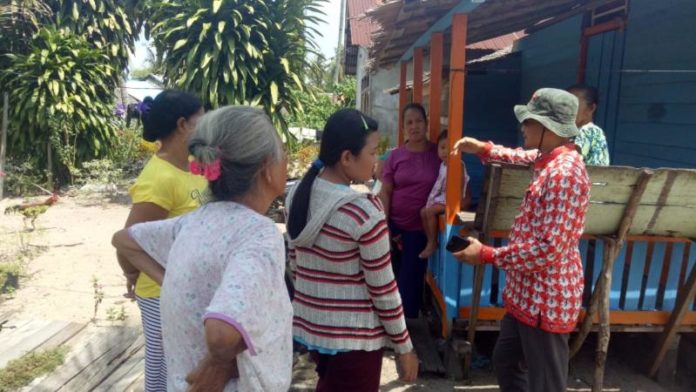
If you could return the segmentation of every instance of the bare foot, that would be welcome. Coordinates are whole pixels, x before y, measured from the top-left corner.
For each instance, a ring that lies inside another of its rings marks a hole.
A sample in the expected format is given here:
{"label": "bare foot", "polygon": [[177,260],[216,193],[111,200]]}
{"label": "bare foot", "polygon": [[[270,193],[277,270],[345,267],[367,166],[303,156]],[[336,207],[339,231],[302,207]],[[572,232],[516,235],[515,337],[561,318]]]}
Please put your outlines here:
{"label": "bare foot", "polygon": [[422,259],[426,259],[426,260],[434,253],[437,248],[437,244],[435,243],[431,243],[429,242],[426,246],[424,250],[419,254],[419,258]]}

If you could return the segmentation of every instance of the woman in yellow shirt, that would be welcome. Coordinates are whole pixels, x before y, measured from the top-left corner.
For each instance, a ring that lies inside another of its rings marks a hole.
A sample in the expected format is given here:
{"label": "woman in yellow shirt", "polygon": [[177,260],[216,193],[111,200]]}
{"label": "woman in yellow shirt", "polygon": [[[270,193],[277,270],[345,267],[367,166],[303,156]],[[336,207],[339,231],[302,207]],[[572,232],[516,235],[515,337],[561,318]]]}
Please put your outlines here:
{"label": "woman in yellow shirt", "polygon": [[[144,140],[152,142],[158,141],[162,144],[158,152],[150,159],[129,191],[133,204],[126,224],[127,228],[138,223],[165,219],[185,214],[199,207],[201,197],[207,186],[207,181],[202,177],[189,173],[189,159],[188,142],[198,120],[204,113],[201,102],[197,97],[181,91],[165,90],[154,99],[147,97],[141,105]],[[127,297],[136,299],[140,308],[145,338],[145,391],[150,392],[166,391],[166,365],[162,345],[159,298],[161,288],[149,276],[132,270],[129,265],[124,263],[121,255],[117,255],[127,279]]]}

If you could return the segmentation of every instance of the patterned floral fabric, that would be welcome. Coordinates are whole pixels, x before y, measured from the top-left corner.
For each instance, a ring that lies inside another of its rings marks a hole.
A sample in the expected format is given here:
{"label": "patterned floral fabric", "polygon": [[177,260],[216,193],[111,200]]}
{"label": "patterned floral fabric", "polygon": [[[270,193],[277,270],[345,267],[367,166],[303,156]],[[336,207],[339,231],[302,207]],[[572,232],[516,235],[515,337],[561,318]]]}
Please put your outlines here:
{"label": "patterned floral fabric", "polygon": [[585,214],[589,203],[590,182],[581,158],[572,144],[560,147],[547,154],[538,157],[538,150],[509,149],[489,143],[481,157],[483,161],[505,161],[516,164],[534,164],[534,175],[509,235],[508,246],[495,248],[484,245],[482,252],[482,258],[484,262],[493,264],[506,272],[506,284],[503,295],[506,311],[525,324],[554,333],[568,333],[574,330],[582,305],[582,295],[584,284],[582,264],[578,244],[584,229]]}
{"label": "patterned floral fabric", "polygon": [[285,252],[283,238],[273,221],[240,204],[229,202],[213,202],[183,217],[134,225],[129,230],[131,237],[154,259],[166,269],[161,295],[161,315],[164,350],[167,364],[168,392],[188,391],[186,376],[208,352],[203,324],[206,319],[216,319],[231,325],[242,335],[247,349],[237,355],[239,378],[228,382],[223,391],[287,391],[290,385],[292,362],[292,309],[285,283]]}
{"label": "patterned floral fabric", "polygon": [[610,158],[606,138],[602,128],[591,122],[580,128],[580,135],[575,138],[574,142],[581,150],[583,159],[586,165],[605,166],[610,166]]}

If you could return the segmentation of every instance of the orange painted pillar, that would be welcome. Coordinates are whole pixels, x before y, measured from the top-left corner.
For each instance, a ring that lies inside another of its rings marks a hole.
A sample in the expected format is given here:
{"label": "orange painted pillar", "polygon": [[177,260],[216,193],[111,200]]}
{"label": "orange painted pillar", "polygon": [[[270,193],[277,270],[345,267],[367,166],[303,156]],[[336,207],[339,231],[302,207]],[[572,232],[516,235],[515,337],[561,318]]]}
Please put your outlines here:
{"label": "orange painted pillar", "polygon": [[401,61],[400,74],[399,97],[398,124],[398,145],[403,145],[405,136],[404,134],[403,119],[402,113],[408,101],[406,85],[407,81],[407,67],[408,63],[405,61]]}
{"label": "orange painted pillar", "polygon": [[443,49],[444,37],[443,33],[437,32],[432,34],[431,38],[430,57],[430,94],[429,98],[430,134],[430,140],[436,143],[440,130],[441,103],[442,81]]}
{"label": "orange painted pillar", "polygon": [[[456,141],[463,137],[463,125],[466,73],[466,53],[468,22],[468,14],[454,14],[451,31],[452,39],[450,62],[450,84],[448,126],[448,140],[451,151]],[[462,167],[460,155],[455,156],[450,155],[448,163],[446,198],[446,213],[447,223],[453,224],[461,207],[462,189]]]}
{"label": "orange painted pillar", "polygon": [[423,48],[415,48],[413,56],[413,91],[412,102],[419,103],[423,103]]}

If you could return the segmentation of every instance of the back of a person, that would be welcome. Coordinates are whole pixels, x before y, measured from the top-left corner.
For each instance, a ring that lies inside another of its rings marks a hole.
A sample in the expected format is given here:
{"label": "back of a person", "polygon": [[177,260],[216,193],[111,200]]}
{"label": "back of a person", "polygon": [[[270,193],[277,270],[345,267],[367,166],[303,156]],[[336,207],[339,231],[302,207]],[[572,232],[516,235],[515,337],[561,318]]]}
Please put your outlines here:
{"label": "back of a person", "polygon": [[[235,250],[250,241],[262,241],[275,245],[271,248],[276,252],[269,260],[284,260],[284,248],[282,236],[271,220],[239,204],[231,202],[214,202],[180,219],[181,232],[186,234],[178,237],[172,247],[168,261],[167,278],[162,286],[161,307],[165,351],[169,360],[170,383],[174,380],[175,385],[170,385],[170,390],[185,391],[188,387],[185,377],[204,357],[207,349],[204,331],[201,326],[206,315],[206,307],[212,302],[227,269],[246,270],[253,274],[257,266],[246,263],[235,264]],[[268,386],[267,382],[273,382],[273,372],[265,372],[271,379],[253,380],[259,374],[254,369],[259,366],[266,366],[278,370],[277,375],[289,373],[290,342],[282,340],[289,334],[281,333],[264,335],[268,340],[255,343],[257,355],[252,357],[247,350],[238,357],[239,374],[245,373],[244,378],[259,382],[258,386]],[[279,308],[285,308],[286,312],[273,315],[279,327],[289,325],[292,315],[287,294],[284,290],[268,290],[269,301],[277,303]],[[283,268],[275,268],[278,274],[267,278],[272,287],[282,287],[284,281]],[[241,299],[230,299],[230,301],[240,301],[239,306],[249,308],[249,312],[262,311],[251,308],[253,303],[246,303]],[[226,391],[237,391],[237,380],[232,380],[226,387]]]}
{"label": "back of a person", "polygon": [[315,363],[318,377],[316,392],[375,392],[379,390],[384,347],[392,347],[397,354],[403,380],[412,381],[417,377],[418,363],[405,322],[401,300],[392,271],[388,230],[382,205],[374,194],[352,191],[351,184],[365,182],[373,176],[379,141],[376,122],[355,109],[341,109],[329,118],[325,127],[318,157],[301,181],[290,190],[287,200],[288,212],[288,249],[295,290],[293,301],[293,337],[295,342],[305,347]]}
{"label": "back of a person", "polygon": [[[208,182],[202,177],[180,169],[154,154],[149,160],[138,177],[135,184],[128,190],[135,204],[144,201],[167,207],[168,212],[167,219],[183,215],[192,211],[199,207],[201,201],[191,195],[204,193]],[[142,298],[154,298],[160,296],[160,287],[147,275],[141,274],[135,288],[135,293]]]}
{"label": "back of a person", "polygon": [[[374,226],[375,215],[380,213],[377,207],[376,195],[358,195],[356,191],[317,178],[313,187],[310,204],[310,216],[324,208],[325,201],[332,199],[331,194],[355,194],[355,198],[335,208],[335,212],[328,217],[312,245],[307,247],[298,246],[294,250],[296,261],[295,295],[293,305],[295,315],[296,337],[320,332],[312,326],[312,320],[321,319],[323,323],[341,325],[340,319],[346,314],[334,311],[337,307],[352,312],[350,316],[355,326],[353,333],[365,332],[374,335],[375,340],[373,344],[375,350],[388,342],[383,339],[385,333],[373,308],[361,265],[360,238],[360,227],[373,223],[375,236],[379,236],[380,232],[386,233],[386,224]],[[373,268],[380,268],[391,265],[388,257],[383,260],[375,262]]]}
{"label": "back of a person", "polygon": [[[141,193],[150,192],[150,197],[168,206],[171,206],[167,218],[183,215],[194,210],[200,206],[201,202],[198,198],[192,197],[196,194],[202,194],[207,187],[207,181],[202,177],[180,169],[154,154],[149,160],[136,180],[135,184],[129,190],[131,196],[137,198]],[[157,200],[160,198],[164,199],[164,192],[167,192],[166,200]],[[162,189],[157,189],[155,193],[153,187],[164,188]]]}

